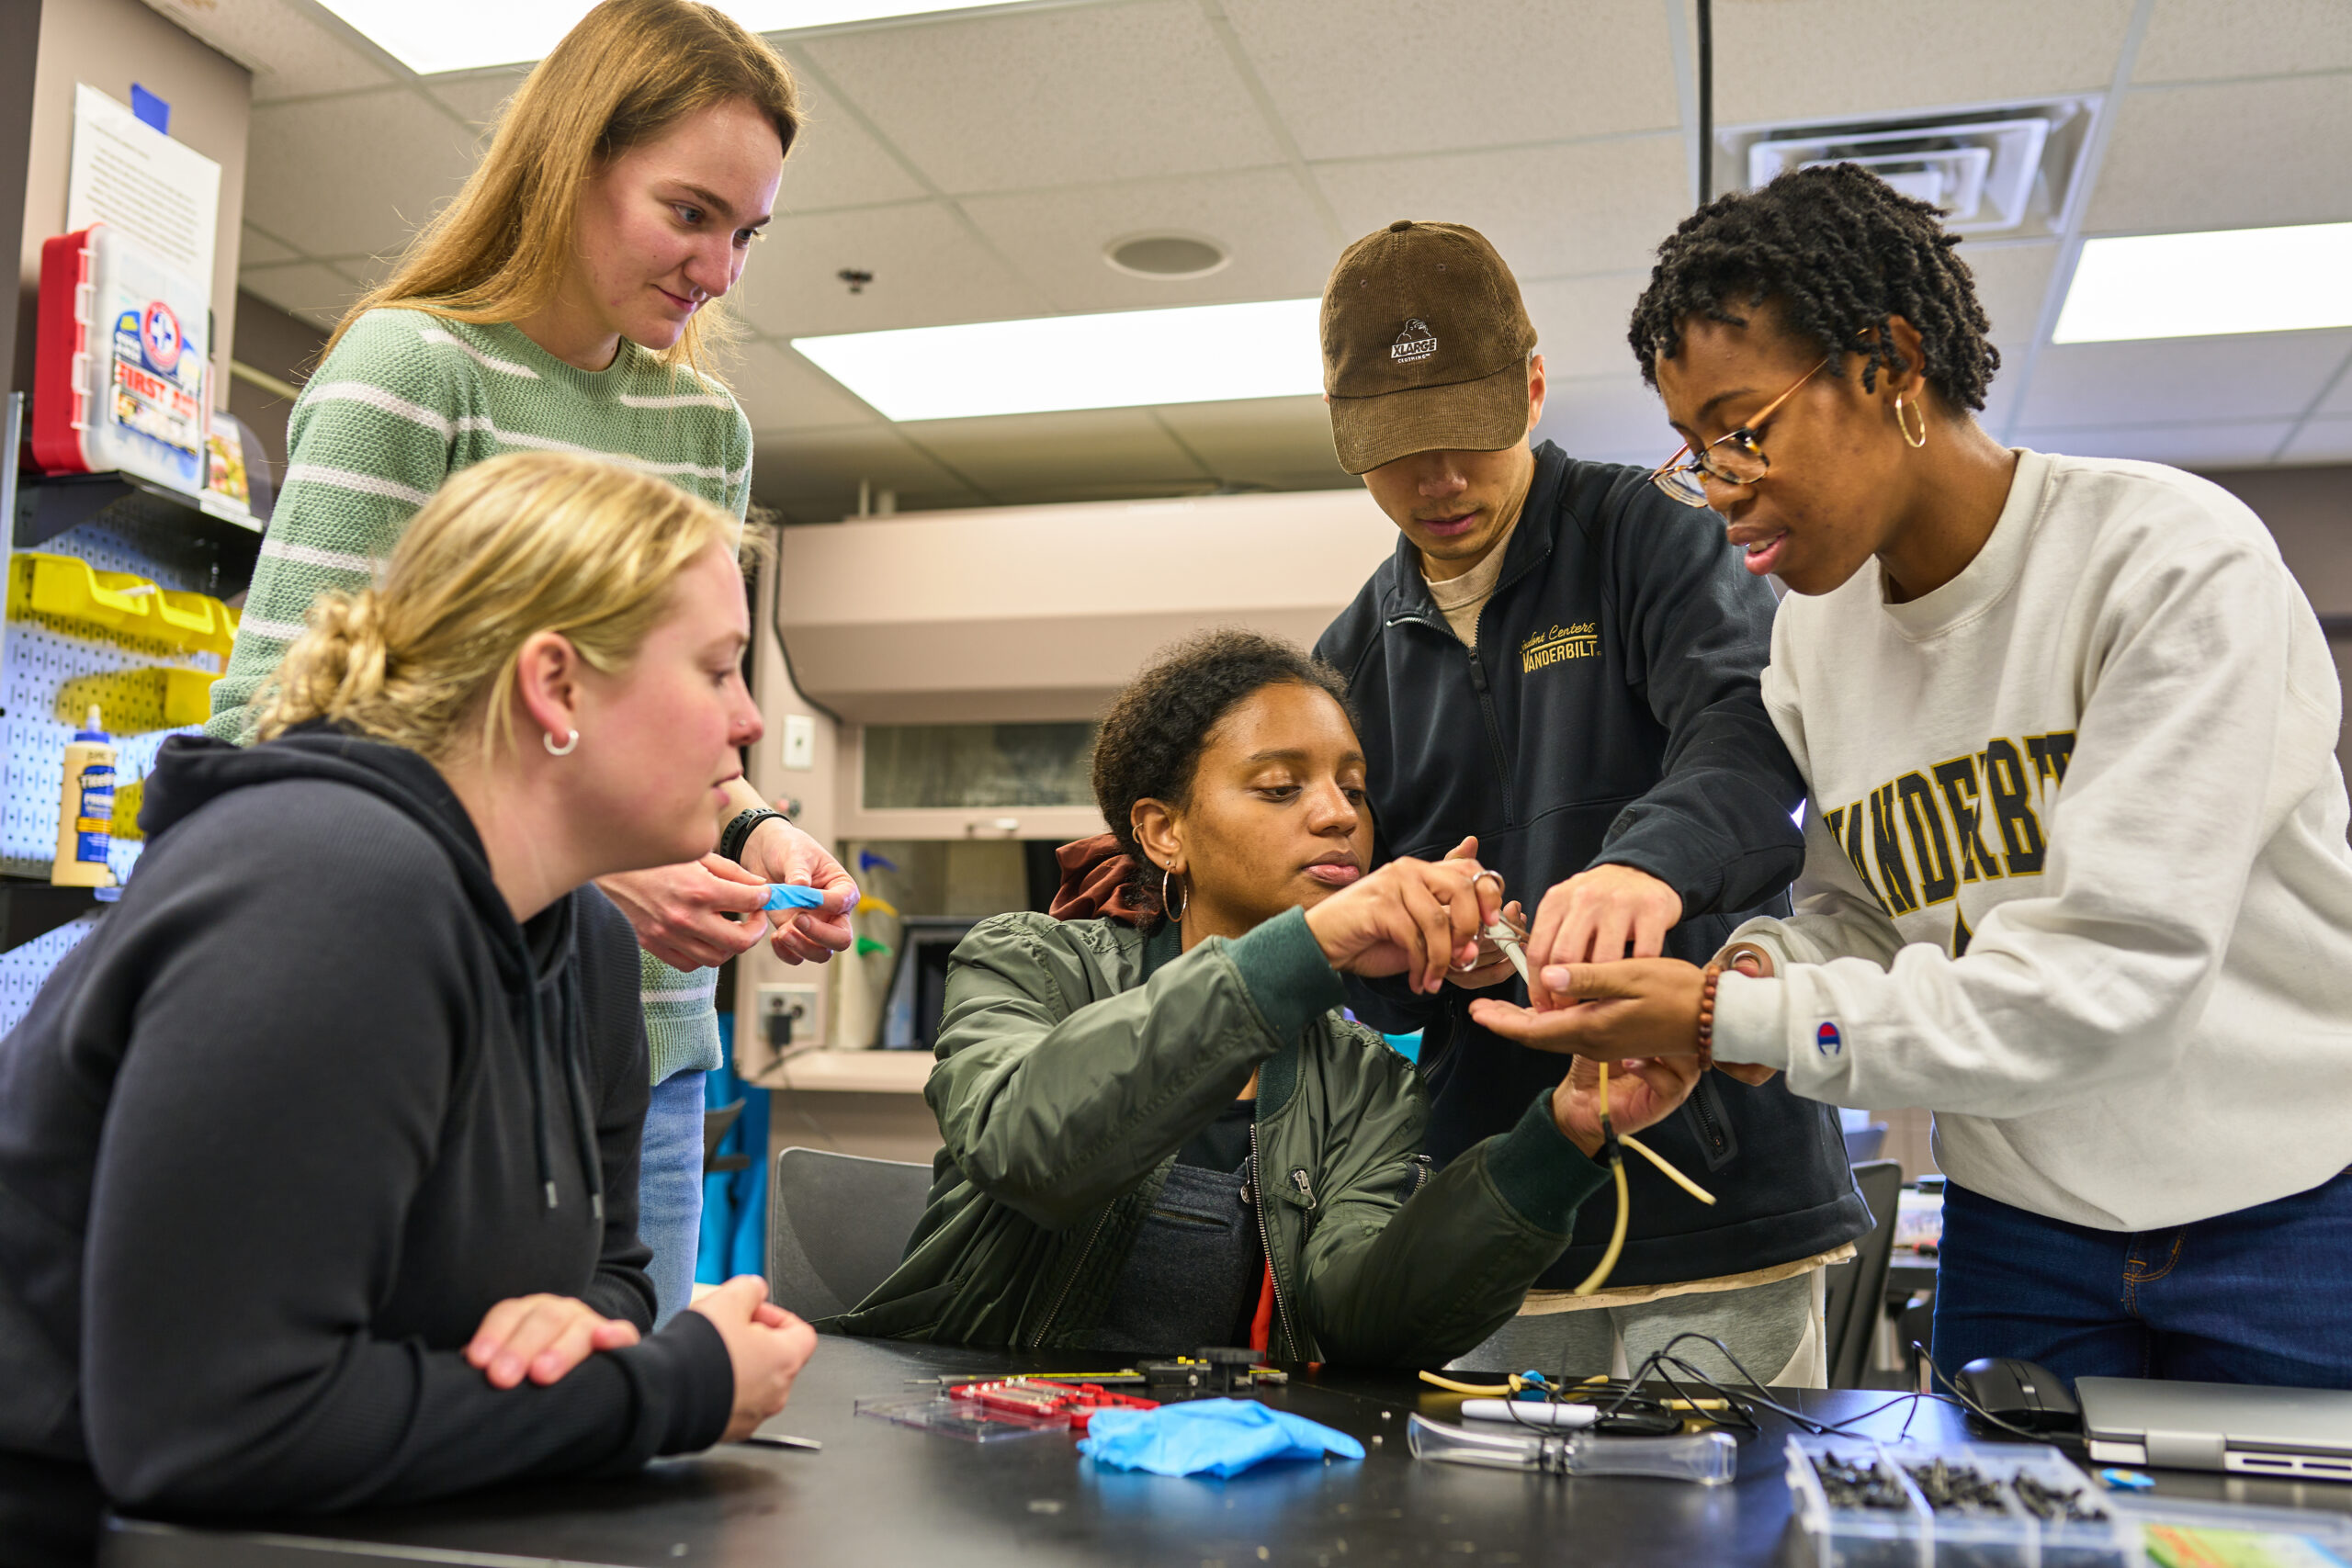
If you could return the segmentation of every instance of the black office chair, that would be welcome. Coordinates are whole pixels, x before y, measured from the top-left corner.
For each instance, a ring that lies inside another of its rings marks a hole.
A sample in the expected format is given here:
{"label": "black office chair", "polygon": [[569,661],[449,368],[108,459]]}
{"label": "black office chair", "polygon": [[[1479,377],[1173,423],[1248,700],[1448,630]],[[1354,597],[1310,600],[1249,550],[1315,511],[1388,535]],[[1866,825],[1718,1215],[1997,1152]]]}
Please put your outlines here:
{"label": "black office chair", "polygon": [[854,1306],[887,1278],[901,1260],[907,1241],[921,1217],[933,1176],[928,1165],[876,1159],[795,1146],[778,1153],[773,1183],[768,1267],[772,1301],[807,1319],[831,1316]]}
{"label": "black office chair", "polygon": [[1828,1339],[1828,1385],[1833,1388],[1861,1388],[1884,1295],[1894,1237],[1897,1201],[1902,1184],[1902,1168],[1896,1160],[1878,1160],[1854,1165],[1853,1175],[1873,1215],[1873,1228],[1857,1242],[1857,1256],[1848,1262],[1831,1266],[1826,1272],[1825,1317]]}
{"label": "black office chair", "polygon": [[1881,1156],[1889,1129],[1886,1123],[1873,1122],[1861,1127],[1849,1128],[1844,1131],[1843,1137],[1850,1165],[1856,1166],[1877,1159]]}

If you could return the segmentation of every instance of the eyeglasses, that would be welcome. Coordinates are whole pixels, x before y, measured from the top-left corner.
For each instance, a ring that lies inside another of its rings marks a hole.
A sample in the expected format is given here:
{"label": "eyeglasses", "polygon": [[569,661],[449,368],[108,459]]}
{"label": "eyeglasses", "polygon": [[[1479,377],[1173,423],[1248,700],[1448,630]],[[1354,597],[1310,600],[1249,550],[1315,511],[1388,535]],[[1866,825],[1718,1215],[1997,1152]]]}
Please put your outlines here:
{"label": "eyeglasses", "polygon": [[1693,452],[1688,441],[1649,477],[1663,493],[1690,507],[1707,507],[1710,503],[1702,479],[1710,477],[1727,486],[1738,487],[1755,483],[1768,474],[1770,462],[1758,443],[1758,433],[1766,421],[1830,360],[1826,357],[1765,407],[1751,422],[1695,452],[1684,462],[1683,454]]}

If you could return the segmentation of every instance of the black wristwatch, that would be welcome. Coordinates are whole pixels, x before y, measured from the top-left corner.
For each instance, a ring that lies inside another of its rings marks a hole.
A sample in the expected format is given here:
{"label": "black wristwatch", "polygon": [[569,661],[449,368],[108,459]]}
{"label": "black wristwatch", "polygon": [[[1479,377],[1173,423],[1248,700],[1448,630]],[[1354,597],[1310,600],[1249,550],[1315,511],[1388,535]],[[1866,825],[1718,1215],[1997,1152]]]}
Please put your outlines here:
{"label": "black wristwatch", "polygon": [[745,809],[729,821],[723,829],[717,852],[724,857],[741,865],[742,850],[752,833],[766,820],[790,820],[782,813],[763,807]]}

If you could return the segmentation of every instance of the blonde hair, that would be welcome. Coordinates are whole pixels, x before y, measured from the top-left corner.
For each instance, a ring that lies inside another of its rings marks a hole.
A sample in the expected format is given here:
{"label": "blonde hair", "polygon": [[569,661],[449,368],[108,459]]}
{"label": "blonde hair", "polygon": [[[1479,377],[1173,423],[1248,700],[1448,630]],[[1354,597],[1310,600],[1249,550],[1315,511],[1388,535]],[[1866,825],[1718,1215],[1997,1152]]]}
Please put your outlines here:
{"label": "blonde hair", "polygon": [[511,689],[524,642],[543,630],[564,635],[590,667],[609,674],[625,669],[666,610],[674,582],[714,540],[730,540],[738,525],[733,516],[665,481],[591,457],[524,452],[488,459],[452,476],[411,521],[377,588],[322,595],[307,615],[307,626],[260,694],[259,739],[267,740],[303,722],[322,718],[443,761],[459,748],[468,721],[479,715],[482,756],[513,739]]}
{"label": "blonde hair", "polygon": [[[580,187],[615,156],[660,138],[682,119],[720,102],[744,100],[770,119],[787,154],[803,122],[799,91],[786,65],[764,41],[719,11],[691,0],[605,0],[579,22],[530,73],[501,115],[490,149],[454,200],[414,236],[390,276],[350,307],[322,352],[322,360],[362,313],[392,305],[475,323],[514,321],[553,300],[571,259]],[[728,336],[728,320],[715,299],[693,314],[676,344],[656,355],[666,364],[707,371],[707,347]]]}

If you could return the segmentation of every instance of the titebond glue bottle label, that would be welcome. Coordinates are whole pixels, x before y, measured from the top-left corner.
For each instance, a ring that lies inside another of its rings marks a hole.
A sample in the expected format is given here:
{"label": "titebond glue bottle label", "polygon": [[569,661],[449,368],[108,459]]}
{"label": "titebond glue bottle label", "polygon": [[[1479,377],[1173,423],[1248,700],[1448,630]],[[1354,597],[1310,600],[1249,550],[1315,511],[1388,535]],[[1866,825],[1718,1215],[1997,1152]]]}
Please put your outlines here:
{"label": "titebond glue bottle label", "polygon": [[90,707],[85,725],[64,750],[58,841],[51,874],[52,885],[100,887],[114,886],[109,863],[115,794],[117,752],[101,726],[99,709]]}

